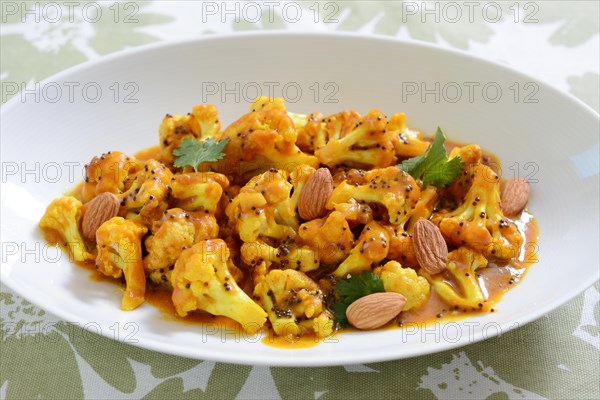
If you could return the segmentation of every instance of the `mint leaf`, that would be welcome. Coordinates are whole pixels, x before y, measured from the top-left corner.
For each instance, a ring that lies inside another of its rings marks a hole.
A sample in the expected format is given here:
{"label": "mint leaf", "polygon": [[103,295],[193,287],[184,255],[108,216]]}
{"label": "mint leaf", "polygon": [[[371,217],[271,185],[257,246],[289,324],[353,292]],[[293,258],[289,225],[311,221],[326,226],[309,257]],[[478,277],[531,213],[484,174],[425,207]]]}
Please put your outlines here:
{"label": "mint leaf", "polygon": [[449,160],[445,157],[433,165],[423,174],[423,184],[426,185],[430,184],[436,187],[443,187],[452,182],[460,175],[463,166],[460,158],[456,157]]}

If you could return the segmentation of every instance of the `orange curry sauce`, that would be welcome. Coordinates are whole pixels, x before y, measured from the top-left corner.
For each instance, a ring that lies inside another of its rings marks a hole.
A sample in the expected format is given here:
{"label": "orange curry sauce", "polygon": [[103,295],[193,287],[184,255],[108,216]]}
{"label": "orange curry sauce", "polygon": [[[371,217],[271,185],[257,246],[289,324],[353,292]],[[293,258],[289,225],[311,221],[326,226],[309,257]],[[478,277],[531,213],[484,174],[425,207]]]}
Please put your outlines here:
{"label": "orange curry sauce", "polygon": [[[506,291],[517,284],[524,276],[531,265],[537,262],[537,243],[539,234],[538,221],[525,209],[518,219],[513,219],[524,239],[519,258],[502,265],[489,262],[488,266],[477,271],[478,280],[486,299],[486,310],[475,308],[462,308],[450,305],[437,295],[433,287],[427,301],[422,307],[404,312],[381,329],[401,329],[415,326],[421,328],[442,321],[454,321],[474,314],[497,311],[490,307],[498,302]],[[244,332],[237,322],[222,316],[215,316],[203,311],[193,311],[185,317],[178,316],[171,300],[171,293],[168,289],[147,284],[145,297],[147,302],[159,310],[163,319],[185,323],[202,330],[205,334],[220,335],[224,337],[235,336],[244,338],[249,341],[258,341],[255,336]],[[297,349],[314,346],[323,341],[336,340],[331,337],[323,339],[310,332],[299,338],[277,336],[270,328],[263,328],[264,336],[261,340],[263,344],[279,348]],[[97,271],[93,262],[79,263],[77,264],[91,272],[90,280],[120,282]],[[134,155],[141,160],[160,159],[160,146],[153,146]],[[45,232],[46,241],[56,243],[57,236]],[[81,182],[70,194],[79,197],[82,186]],[[356,330],[352,328],[344,328],[335,332],[347,332]],[[240,282],[239,287],[248,287],[244,283]]]}

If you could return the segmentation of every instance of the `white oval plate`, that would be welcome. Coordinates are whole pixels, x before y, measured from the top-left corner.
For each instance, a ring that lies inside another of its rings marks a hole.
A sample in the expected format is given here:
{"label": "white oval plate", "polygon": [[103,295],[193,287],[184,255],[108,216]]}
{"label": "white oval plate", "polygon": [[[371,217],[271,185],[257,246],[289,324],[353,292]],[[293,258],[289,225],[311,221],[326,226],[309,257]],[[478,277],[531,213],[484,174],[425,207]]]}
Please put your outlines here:
{"label": "white oval plate", "polygon": [[[569,300],[598,280],[598,115],[577,100],[509,68],[460,53],[417,43],[347,35],[293,34],[244,34],[138,48],[78,66],[40,83],[38,92],[17,96],[1,109],[2,193],[2,282],[29,300],[69,322],[148,349],[196,358],[238,363],[295,366],[333,365],[389,360],[438,352],[484,339],[532,321]],[[93,156],[113,148],[132,153],[157,143],[157,128],[165,113],[177,114],[189,112],[194,104],[210,101],[219,107],[223,127],[246,110],[259,89],[266,95],[285,96],[290,111],[331,113],[348,107],[362,112],[375,107],[387,113],[405,111],[410,125],[431,134],[440,125],[451,138],[463,142],[475,142],[496,153],[503,162],[505,176],[523,175],[535,182],[529,206],[540,222],[539,262],[533,265],[522,283],[509,292],[496,307],[497,312],[448,323],[435,324],[425,329],[403,329],[340,334],[314,347],[290,350],[270,347],[254,337],[166,320],[148,303],[133,312],[119,311],[121,293],[115,285],[90,281],[88,272],[71,264],[64,256],[46,244],[36,226],[48,203],[81,180],[83,166]]]}

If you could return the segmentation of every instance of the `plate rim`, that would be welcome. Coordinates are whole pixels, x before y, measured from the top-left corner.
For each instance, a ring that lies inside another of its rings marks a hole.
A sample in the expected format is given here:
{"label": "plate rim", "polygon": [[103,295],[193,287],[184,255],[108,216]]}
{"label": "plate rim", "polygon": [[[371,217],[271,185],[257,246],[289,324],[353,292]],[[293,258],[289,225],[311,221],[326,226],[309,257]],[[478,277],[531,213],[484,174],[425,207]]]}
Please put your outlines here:
{"label": "plate rim", "polygon": [[[307,32],[284,30],[273,30],[269,31],[241,32],[218,33],[193,38],[162,40],[116,51],[91,60],[87,60],[67,68],[39,81],[40,84],[60,79],[66,75],[83,71],[88,68],[92,67],[137,54],[149,51],[157,50],[163,47],[182,46],[189,45],[200,42],[225,40],[251,37],[276,36],[332,37],[373,41],[381,41],[426,48],[437,51],[458,55],[490,65],[507,69],[523,78],[533,79],[545,89],[566,97],[580,105],[594,116],[600,119],[600,114],[581,100],[569,92],[563,91],[550,83],[520,70],[513,65],[487,59],[458,48],[451,48],[437,44],[409,38],[400,38],[379,34],[372,34],[366,35],[353,32],[336,31],[332,32]],[[19,103],[18,98],[21,90],[1,107],[0,113],[15,106],[14,103]]]}

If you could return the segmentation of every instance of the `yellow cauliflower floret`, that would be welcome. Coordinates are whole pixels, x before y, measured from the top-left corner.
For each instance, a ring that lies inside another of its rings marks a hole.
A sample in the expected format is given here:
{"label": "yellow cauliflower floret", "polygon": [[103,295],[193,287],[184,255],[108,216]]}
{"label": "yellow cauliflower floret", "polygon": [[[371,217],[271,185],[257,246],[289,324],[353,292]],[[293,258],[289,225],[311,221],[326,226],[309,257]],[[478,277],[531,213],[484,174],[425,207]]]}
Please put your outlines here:
{"label": "yellow cauliflower floret", "polygon": [[[482,150],[477,144],[470,144],[462,147],[456,146],[450,152],[449,158],[459,157],[463,164],[463,168],[462,172],[456,180],[446,187],[439,190],[441,197],[442,195],[443,202],[439,208],[455,208],[462,200],[465,196],[472,183],[471,170],[474,167],[479,163],[482,158]],[[490,176],[489,179],[495,179],[494,177]]]}
{"label": "yellow cauliflower floret", "polygon": [[229,141],[224,149],[226,155],[224,159],[214,164],[212,168],[231,177],[235,183],[244,183],[251,177],[273,168],[289,171],[301,164],[306,164],[316,168],[319,164],[315,156],[303,153],[296,145],[297,133],[294,123],[285,110],[278,107],[267,107],[263,109],[255,109],[231,124],[221,135],[221,139],[228,137]]}
{"label": "yellow cauliflower floret", "polygon": [[229,249],[222,239],[211,239],[202,241],[183,251],[176,263],[171,275],[171,282],[173,287],[172,300],[178,315],[185,316],[190,312],[196,310],[202,310],[215,315],[225,316],[237,321],[247,332],[257,332],[266,322],[267,313],[240,289],[228,269],[228,262],[230,255]]}
{"label": "yellow cauliflower floret", "polygon": [[194,241],[199,242],[200,240],[216,238],[219,234],[219,223],[216,218],[216,217],[211,214],[206,214],[208,213],[197,211],[199,212],[186,212],[190,217],[190,221],[194,224],[195,232],[195,237]]}
{"label": "yellow cauliflower floret", "polygon": [[374,169],[364,173],[364,183],[350,183],[346,180],[342,181],[334,190],[328,200],[326,207],[330,209],[335,209],[344,213],[347,219],[353,219],[353,215],[348,210],[356,209],[347,205],[362,203],[375,203],[380,204],[386,208],[389,222],[395,225],[403,224],[410,216],[412,209],[416,204],[420,196],[420,190],[414,179],[410,175],[395,167],[389,167],[381,169]]}
{"label": "yellow cauliflower floret", "polygon": [[347,202],[335,204],[334,209],[342,214],[349,223],[351,227],[362,224],[366,224],[374,220],[374,210],[367,202],[363,203],[358,201],[353,198],[349,198]]}
{"label": "yellow cauliflower floret", "polygon": [[303,242],[318,254],[321,262],[326,265],[334,265],[339,263],[347,257],[354,244],[354,238],[344,214],[338,211],[333,211],[327,216],[321,219],[316,219],[302,224],[299,229],[299,235]]}
{"label": "yellow cauliflower floret", "polygon": [[428,141],[423,140],[422,134],[407,127],[406,122],[406,117],[404,113],[398,113],[393,115],[392,115],[388,122],[387,131],[391,133],[394,148],[396,156],[401,159],[411,158],[420,155],[426,151],[430,144]]}
{"label": "yellow cauliflower floret", "polygon": [[296,232],[298,224],[295,207],[290,194],[293,187],[288,181],[286,172],[273,169],[254,177],[243,187],[228,206],[226,210],[226,214],[238,233],[243,242],[257,242],[260,237],[267,237],[279,240],[296,237]]}
{"label": "yellow cauliflower floret", "polygon": [[523,238],[515,224],[505,217],[500,207],[499,176],[488,167],[480,163],[470,168],[472,183],[461,204],[455,210],[441,210],[433,214],[432,221],[439,225],[440,230],[447,241],[457,246],[467,246],[483,254],[488,258],[510,259],[518,256],[523,242]]}
{"label": "yellow cauliflower floret", "polygon": [[79,228],[83,214],[82,209],[82,203],[74,197],[70,196],[65,196],[53,200],[48,206],[39,223],[40,228],[46,232],[60,235],[61,243],[68,247],[70,255],[74,261],[82,262],[94,258],[87,250]]}
{"label": "yellow cauliflower floret", "polygon": [[249,264],[251,264],[252,281],[255,286],[259,283],[262,282],[270,270],[270,265],[267,261],[258,259],[258,261],[252,260],[249,261]]}
{"label": "yellow cauliflower floret", "polygon": [[437,189],[430,185],[421,191],[421,196],[412,210],[409,215],[410,217],[404,224],[388,226],[387,224],[385,227],[388,231],[390,236],[390,249],[388,254],[388,258],[399,262],[403,265],[413,268],[418,268],[419,266],[414,250],[412,234],[414,225],[419,218],[429,219],[433,212],[433,209],[439,197],[437,193]]}
{"label": "yellow cauliflower floret", "polygon": [[[282,98],[271,98],[264,96],[260,96],[254,100],[250,107],[251,112],[262,110],[262,111],[275,110],[286,112],[288,116],[292,121],[297,132],[298,136],[295,140],[296,144],[300,147],[302,151],[306,151],[299,145],[299,139],[300,131],[306,124],[310,120],[310,116],[291,112],[286,109],[284,99]],[[312,150],[306,152],[313,153]]]}
{"label": "yellow cauliflower floret", "polygon": [[124,199],[122,205],[128,212],[139,213],[142,222],[148,224],[153,220],[160,218],[160,214],[164,212],[168,207],[168,202],[172,192],[171,186],[173,175],[171,171],[163,164],[153,159],[145,161],[144,166],[136,175],[134,180],[129,189],[120,196]]}
{"label": "yellow cauliflower floret", "polygon": [[227,265],[229,272],[236,283],[241,282],[243,282],[244,276],[245,275],[243,271],[235,265],[231,257],[230,257],[228,261],[227,260]]}
{"label": "yellow cauliflower floret", "polygon": [[181,209],[171,209],[163,218],[160,228],[145,240],[145,244],[148,254],[144,259],[144,266],[151,280],[156,283],[167,283],[171,273],[170,267],[174,265],[184,248],[194,244],[195,229],[193,223],[184,217]]}
{"label": "yellow cauliflower floret", "polygon": [[216,210],[224,190],[229,186],[229,181],[226,176],[218,173],[210,172],[194,172],[174,175],[171,185],[172,189],[173,202],[174,206],[190,211],[202,210],[214,214]]}
{"label": "yellow cauliflower floret", "polygon": [[381,278],[386,292],[394,292],[402,294],[407,300],[406,304],[402,310],[405,311],[422,306],[427,300],[430,293],[430,286],[428,282],[425,278],[418,276],[415,270],[411,268],[403,268],[400,263],[394,261],[390,261],[383,266],[376,268],[373,272]]}
{"label": "yellow cauliflower floret", "polygon": [[364,270],[371,270],[372,265],[377,263],[386,258],[389,250],[389,243],[390,239],[388,231],[377,222],[373,221],[365,226],[355,246],[351,251],[349,256],[342,262],[334,272],[334,275],[339,278],[344,278],[349,274],[354,275],[359,273]]}
{"label": "yellow cauliflower floret", "polygon": [[433,213],[434,208],[439,198],[437,190],[434,186],[429,185],[420,192],[420,197],[414,207],[410,213],[410,217],[404,227],[406,231],[408,231],[412,233],[412,229],[414,225],[420,218],[429,219]]}
{"label": "yellow cauliflower floret", "polygon": [[185,115],[166,115],[160,125],[159,130],[159,135],[161,150],[161,159],[171,167],[174,161],[173,150],[179,147],[184,138],[191,137],[202,139],[210,137],[216,137],[220,130],[220,126],[217,108],[211,104],[205,105],[197,105],[192,108],[192,112]]}
{"label": "yellow cauliflower floret", "polygon": [[153,282],[160,284],[168,284],[172,268],[178,258],[185,247],[191,246],[201,240],[217,238],[218,232],[217,220],[213,216],[202,213],[187,212],[177,207],[164,212],[162,218],[154,223],[152,227],[152,235],[145,240],[145,246],[148,253],[144,260],[144,268]]}
{"label": "yellow cauliflower floret", "polygon": [[251,103],[249,111],[251,112],[262,111],[278,110],[280,111],[287,112],[285,105],[285,102],[283,98],[272,98],[265,96],[259,96]]}
{"label": "yellow cauliflower floret", "polygon": [[465,247],[461,247],[448,254],[447,269],[443,272],[433,276],[429,274],[422,268],[419,270],[419,274],[426,278],[439,296],[453,306],[470,307],[487,311],[488,307],[485,303],[486,299],[482,290],[479,284],[476,271],[487,266],[487,260],[483,255]]}
{"label": "yellow cauliflower floret", "polygon": [[85,176],[84,183],[81,189],[81,198],[83,202],[88,202],[96,196],[105,192],[109,192],[118,196],[129,189],[137,173],[143,166],[143,162],[133,157],[117,151],[110,151],[98,157],[94,157],[89,164],[85,164]]}
{"label": "yellow cauliflower floret", "polygon": [[387,167],[395,161],[395,155],[391,133],[386,131],[386,118],[382,113],[376,110],[371,110],[363,117],[354,111],[346,111],[323,118],[322,123],[322,128],[313,139],[314,143],[315,154],[321,163],[331,167],[338,165],[345,165],[371,168],[376,167]]}
{"label": "yellow cauliflower floret", "polygon": [[318,269],[320,265],[318,253],[309,247],[303,246],[300,247],[292,240],[281,241],[278,246],[274,247],[262,242],[258,242],[244,243],[241,248],[241,257],[243,262],[254,267],[264,261],[269,269],[279,268],[284,269],[290,268],[306,272]]}
{"label": "yellow cauliflower floret", "polygon": [[303,152],[314,153],[316,147],[315,144],[315,140],[317,141],[317,145],[323,145],[327,142],[324,133],[325,128],[324,115],[318,112],[313,113],[306,115],[295,114],[287,112],[294,121],[296,127],[298,131],[297,145]]}
{"label": "yellow cauliflower floret", "polygon": [[98,250],[96,265],[99,272],[115,278],[125,277],[126,289],[122,300],[121,309],[126,310],[134,309],[144,302],[146,280],[142,260],[141,239],[147,231],[146,227],[136,222],[119,217],[114,217],[101,225],[96,232],[96,239]]}
{"label": "yellow cauliflower floret", "polygon": [[292,191],[290,197],[290,206],[294,211],[297,210],[300,195],[303,187],[310,176],[316,171],[315,168],[305,164],[301,164],[291,169],[288,175],[289,177],[289,182],[293,185]]}
{"label": "yellow cauliflower floret", "polygon": [[384,225],[385,229],[387,230],[390,237],[390,247],[388,255],[388,259],[400,262],[402,265],[413,268],[418,268],[419,266],[414,249],[413,239],[412,234],[404,230],[402,226],[394,226]]}
{"label": "yellow cauliflower floret", "polygon": [[291,337],[298,337],[309,331],[314,331],[318,337],[327,337],[333,333],[333,322],[331,314],[323,307],[323,295],[317,284],[305,274],[295,270],[289,269],[285,270],[274,270],[268,273],[264,279],[255,287],[254,296],[268,313],[269,319],[275,333],[280,336]]}
{"label": "yellow cauliflower floret", "polygon": [[460,157],[463,165],[468,166],[479,163],[482,157],[482,151],[479,145],[475,144],[469,144],[464,146],[457,146],[453,148],[450,152],[449,158]]}

